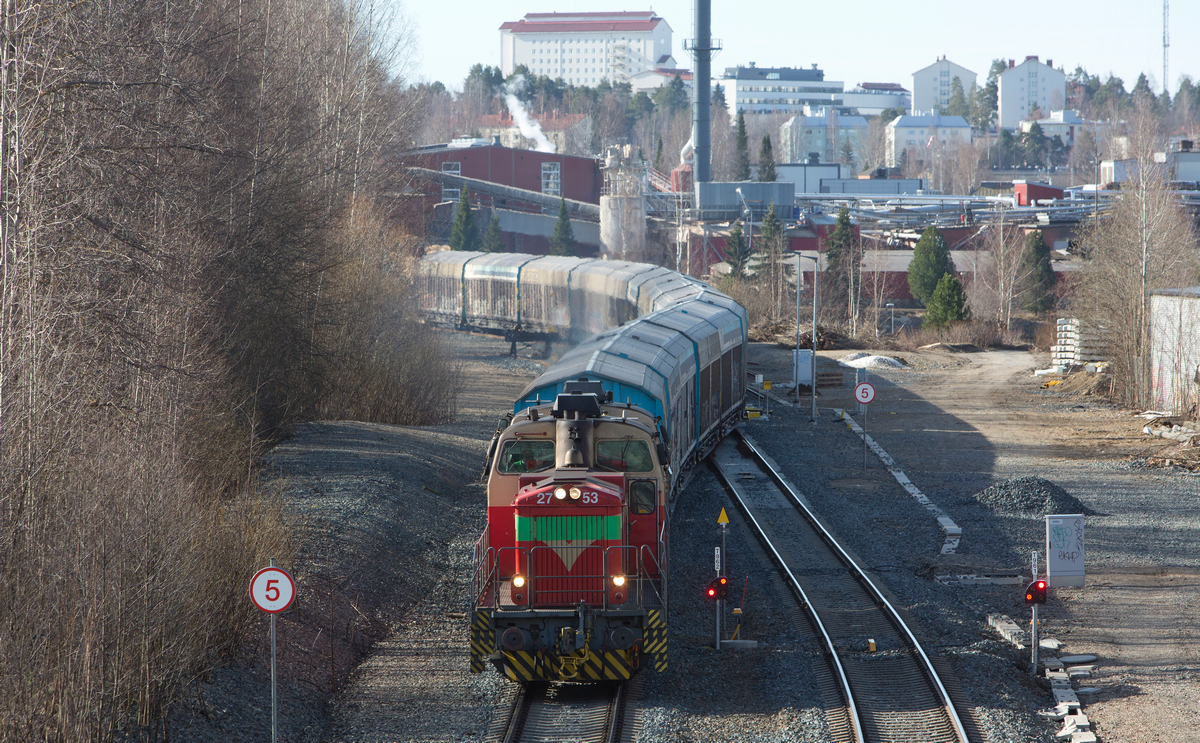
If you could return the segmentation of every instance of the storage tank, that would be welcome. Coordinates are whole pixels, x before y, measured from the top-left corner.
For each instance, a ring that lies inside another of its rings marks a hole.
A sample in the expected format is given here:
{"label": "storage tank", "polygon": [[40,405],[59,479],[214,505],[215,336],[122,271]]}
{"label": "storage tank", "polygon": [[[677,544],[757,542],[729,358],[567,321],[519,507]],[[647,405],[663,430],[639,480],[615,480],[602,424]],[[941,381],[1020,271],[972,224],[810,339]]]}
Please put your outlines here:
{"label": "storage tank", "polygon": [[646,249],[646,207],[644,193],[646,178],[646,164],[634,155],[630,145],[610,147],[603,169],[605,184],[600,200],[600,215],[601,257],[605,259],[644,262],[648,260]]}

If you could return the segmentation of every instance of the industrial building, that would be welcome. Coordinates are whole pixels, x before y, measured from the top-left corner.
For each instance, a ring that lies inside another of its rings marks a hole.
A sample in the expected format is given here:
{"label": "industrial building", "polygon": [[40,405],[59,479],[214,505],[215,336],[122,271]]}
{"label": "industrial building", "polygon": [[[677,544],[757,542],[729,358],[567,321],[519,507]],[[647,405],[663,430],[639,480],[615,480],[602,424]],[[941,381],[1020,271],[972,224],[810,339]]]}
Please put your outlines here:
{"label": "industrial building", "polygon": [[563,80],[570,84],[593,86],[604,80],[611,82],[627,82],[638,73],[663,67],[675,68],[672,52],[672,30],[668,22],[651,11],[628,12],[527,13],[522,20],[503,23],[500,28],[501,58],[500,69],[507,78],[521,64],[535,74]]}

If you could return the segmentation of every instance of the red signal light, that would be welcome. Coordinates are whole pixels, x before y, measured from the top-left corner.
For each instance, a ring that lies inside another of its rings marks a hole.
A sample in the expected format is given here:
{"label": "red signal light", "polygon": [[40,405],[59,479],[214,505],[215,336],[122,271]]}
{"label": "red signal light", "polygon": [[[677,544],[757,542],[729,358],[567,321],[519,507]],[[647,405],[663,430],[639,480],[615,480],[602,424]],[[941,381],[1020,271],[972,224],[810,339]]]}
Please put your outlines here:
{"label": "red signal light", "polygon": [[1025,602],[1028,604],[1042,604],[1046,603],[1047,597],[1047,582],[1044,580],[1035,580],[1028,585],[1025,594]]}
{"label": "red signal light", "polygon": [[719,576],[711,581],[706,590],[706,597],[710,599],[723,600],[727,595],[729,579],[725,576]]}

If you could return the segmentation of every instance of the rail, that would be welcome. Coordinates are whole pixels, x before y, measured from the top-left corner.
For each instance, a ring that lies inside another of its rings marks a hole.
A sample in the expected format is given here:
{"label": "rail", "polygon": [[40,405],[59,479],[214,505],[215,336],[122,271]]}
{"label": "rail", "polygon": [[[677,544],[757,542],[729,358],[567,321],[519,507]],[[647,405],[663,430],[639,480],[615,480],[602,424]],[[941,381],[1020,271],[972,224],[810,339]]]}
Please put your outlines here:
{"label": "rail", "polygon": [[[888,627],[887,634],[896,636],[896,647],[911,655],[914,673],[918,668],[928,684],[925,692],[917,693],[916,687],[893,690],[931,701],[936,699],[943,714],[944,733],[958,741],[968,741],[968,736],[952,699],[920,642],[883,591],[806,505],[801,497],[750,439],[738,431],[739,452],[767,476],[779,495],[771,495],[759,485],[752,499],[770,498],[770,502],[790,502],[802,520],[786,526],[776,522],[764,527],[755,516],[755,507],[745,500],[740,482],[722,467],[737,467],[732,451],[722,455],[725,464],[715,466],[737,504],[757,532],[761,542],[772,554],[806,608],[824,640],[827,655],[839,678],[855,730],[855,741],[867,740],[867,736],[883,735],[886,730],[899,734],[896,725],[911,725],[913,721],[898,718],[883,705],[890,694],[879,696],[880,669],[904,656],[881,656],[884,660],[864,664],[865,657],[857,653],[847,653],[835,639],[853,631],[860,631],[868,616],[861,611],[854,611],[853,626],[846,624],[838,635],[830,631],[828,621],[820,616],[821,611],[829,612],[836,626],[840,607],[847,601],[860,606],[847,592],[849,584],[842,580],[838,589],[823,596],[806,592],[788,564],[789,560],[773,544],[769,534],[771,530],[784,529],[791,535],[798,529],[810,528],[815,542],[824,543],[829,551],[829,557],[819,557],[816,550],[809,550],[803,559],[818,564],[843,565],[848,577],[881,613],[875,631]],[[853,687],[866,686],[871,704],[862,707],[855,699]],[[792,547],[790,559],[793,563],[799,556]],[[896,700],[902,705],[912,700]]]}

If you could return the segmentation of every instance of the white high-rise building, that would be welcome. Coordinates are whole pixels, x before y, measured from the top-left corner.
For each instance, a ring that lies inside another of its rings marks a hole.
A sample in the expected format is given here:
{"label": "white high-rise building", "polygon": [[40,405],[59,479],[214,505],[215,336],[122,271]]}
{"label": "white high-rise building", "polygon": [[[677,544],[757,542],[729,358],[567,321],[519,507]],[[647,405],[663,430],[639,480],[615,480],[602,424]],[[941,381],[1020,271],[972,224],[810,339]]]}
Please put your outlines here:
{"label": "white high-rise building", "polygon": [[911,104],[911,111],[915,116],[942,110],[949,103],[953,80],[957,77],[960,81],[965,95],[970,93],[971,87],[976,84],[976,73],[948,60],[943,55],[933,64],[913,73],[913,80]]}
{"label": "white high-rise building", "polygon": [[1037,56],[1027,56],[1020,65],[1009,59],[1009,66],[998,78],[998,127],[1006,129],[1015,129],[1023,119],[1027,118],[1034,107],[1041,109],[1044,113],[1065,108],[1066,97],[1065,72],[1053,68],[1050,58],[1046,63],[1040,63]]}
{"label": "white high-rise building", "polygon": [[779,68],[758,68],[752,61],[748,67],[741,66],[726,68],[724,75],[714,80],[714,84],[721,85],[732,116],[736,119],[738,112],[757,113],[802,113],[805,107],[814,108],[842,106],[843,81],[825,81],[824,72],[814,64],[810,69],[785,67]]}
{"label": "white high-rise building", "polygon": [[672,29],[664,19],[649,11],[636,12],[528,13],[522,20],[504,23],[500,28],[501,44],[501,71],[506,77],[522,64],[534,74],[563,79],[566,83],[592,86],[606,79],[610,82],[625,82],[639,73],[662,66],[673,67],[672,50]]}

